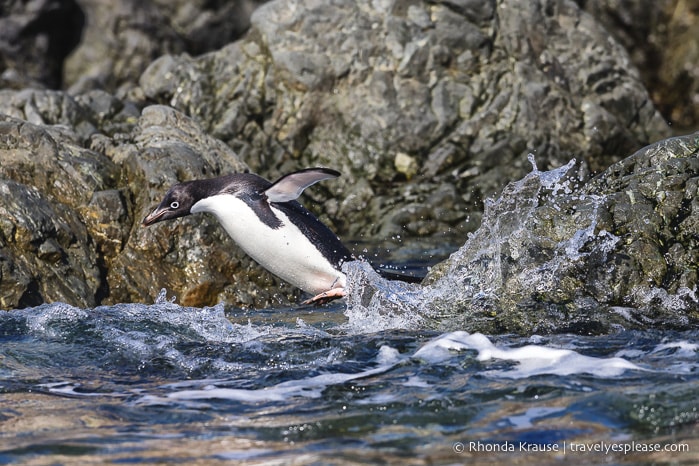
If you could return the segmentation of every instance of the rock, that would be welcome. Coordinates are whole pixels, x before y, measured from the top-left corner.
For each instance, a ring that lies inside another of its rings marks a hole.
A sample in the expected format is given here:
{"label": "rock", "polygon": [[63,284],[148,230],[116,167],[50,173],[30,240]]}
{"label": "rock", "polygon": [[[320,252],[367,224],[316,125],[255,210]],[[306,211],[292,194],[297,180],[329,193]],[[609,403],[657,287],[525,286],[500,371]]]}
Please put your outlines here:
{"label": "rock", "polygon": [[128,240],[130,231],[128,205],[124,193],[116,188],[98,191],[94,191],[88,204],[79,208],[81,216],[103,260],[109,262],[115,258],[123,249]]}
{"label": "rock", "polygon": [[[420,287],[409,289],[379,281],[369,286],[367,280],[371,273],[357,266],[350,266],[350,309],[356,307],[434,319],[433,325],[491,333],[541,334],[554,332],[603,333],[626,328],[693,328],[699,321],[699,300],[697,296],[699,223],[695,220],[699,211],[699,133],[658,142],[617,163],[584,185],[563,176],[572,173],[572,163],[551,172],[533,171],[521,180],[508,185],[501,197],[488,203],[481,226],[456,253],[433,269]],[[399,294],[392,286],[402,288]]]}
{"label": "rock", "polygon": [[100,271],[97,265],[97,256],[92,247],[86,228],[67,206],[40,193],[36,188],[7,180],[0,180],[0,273],[0,308],[8,309],[39,305],[45,302],[66,301],[85,307],[95,306],[100,298]]}
{"label": "rock", "polygon": [[[185,53],[197,55],[216,50],[241,37],[249,29],[251,12],[264,1],[257,0],[207,2],[202,0],[141,2],[126,0],[103,2],[92,0],[39,0],[31,2],[6,1],[0,24],[0,87],[21,88],[60,88],[64,83],[74,95],[93,89],[103,89],[124,96],[134,91],[135,80],[153,59],[165,53]],[[699,38],[696,6],[691,2],[672,0],[667,1],[639,0],[620,2],[616,0],[578,1],[578,4],[606,28],[628,51],[656,105],[677,131],[685,132],[697,126],[696,98],[697,90],[697,72],[693,65]],[[435,15],[421,4],[383,3],[381,9],[399,14],[426,32],[438,24],[449,24],[452,18],[465,18],[472,24],[484,24],[500,13],[496,2],[480,0],[430,2],[439,8]],[[482,41],[483,31],[454,27],[447,32],[449,43]],[[407,47],[409,59],[402,61],[402,72],[424,59],[424,52],[416,53],[420,48],[413,44]],[[468,114],[475,100],[467,87],[459,102],[461,113]],[[438,104],[434,110],[442,121],[448,121],[453,110],[451,105]],[[546,14],[554,16],[560,10],[570,6],[559,0],[545,5]],[[303,61],[292,58],[296,52],[291,50],[277,55],[294,67]],[[301,53],[305,60],[322,60],[323,54],[312,55]],[[287,9],[285,1],[274,6],[280,13]],[[470,54],[460,57],[461,62],[471,60]],[[393,42],[388,44],[392,51],[399,51]],[[406,35],[405,29],[396,22],[401,34]],[[446,50],[436,57],[449,57]],[[347,61],[333,58],[340,65]],[[344,47],[352,45],[351,37]]]}
{"label": "rock", "polygon": [[126,96],[134,87],[144,69],[157,57],[167,53],[180,53],[199,54],[217,49],[237,39],[248,29],[250,13],[262,2],[255,0],[208,2],[203,0],[191,1],[187,0],[143,2],[134,0],[123,0],[106,2],[98,0],[78,0],[89,20],[84,31],[84,39],[66,62],[65,80],[72,93],[76,94],[99,88]]}
{"label": "rock", "polygon": [[0,87],[19,89],[28,87],[59,89],[65,85],[75,94],[98,89],[125,94],[133,88],[142,72],[152,60],[165,53],[182,53],[199,54],[219,48],[239,38],[249,27],[249,19],[252,12],[263,0],[254,0],[211,2],[203,1],[167,1],[143,2],[124,0],[106,2],[97,0],[39,0],[23,2],[13,0],[4,4],[0,23]]}
{"label": "rock", "polygon": [[[186,305],[199,306],[220,301],[260,307],[295,299],[298,293],[261,270],[239,251],[211,217],[192,217],[143,229],[139,221],[173,183],[247,168],[271,179],[300,167],[322,165],[339,169],[344,175],[332,185],[316,185],[305,203],[352,246],[355,238],[418,238],[424,242],[458,245],[479,223],[484,199],[529,171],[525,155],[534,152],[542,169],[577,157],[581,173],[600,170],[650,141],[664,138],[669,132],[651,103],[627,54],[592,18],[571,2],[466,1],[352,2],[273,1],[254,12],[246,37],[195,58],[185,52],[221,45],[204,33],[219,27],[232,32],[220,19],[232,10],[234,3],[178,2],[156,6],[129,1],[105,4],[81,2],[90,20],[83,45],[68,62],[70,92],[29,89],[0,91],[0,180],[12,191],[27,193],[33,204],[11,206],[4,224],[0,288],[20,284],[3,306],[24,306],[48,299],[80,304],[151,300],[165,286]],[[614,256],[629,283],[644,274],[659,284],[693,254],[681,244],[660,252],[653,237],[637,241],[625,255]],[[600,283],[591,299],[613,301],[637,288],[601,285],[610,281],[603,273],[589,277],[589,283]],[[15,236],[19,224],[39,228],[28,240]],[[673,214],[677,194],[659,194],[667,205],[666,217]],[[693,279],[690,272],[677,280],[679,290]],[[690,238],[693,220],[687,216],[681,223]],[[610,212],[622,226],[626,208]],[[56,278],[52,283],[39,281],[43,273]],[[656,266],[660,256],[668,261],[665,270]]]}
{"label": "rock", "polygon": [[417,174],[418,168],[416,160],[412,157],[404,153],[400,152],[396,154],[394,162],[394,166],[397,172],[402,174],[409,180],[415,175]]}
{"label": "rock", "polygon": [[[395,232],[419,223],[432,225],[429,229],[410,227],[412,235],[451,231],[449,241],[457,245],[481,210],[481,200],[499,191],[505,182],[526,174],[526,154],[535,153],[541,167],[556,165],[575,156],[588,170],[597,171],[650,142],[668,136],[667,126],[653,107],[626,52],[595,21],[572,2],[493,2],[489,1],[393,3],[340,1],[327,4],[306,0],[291,9],[285,1],[268,2],[253,13],[251,30],[243,40],[202,57],[164,56],[154,62],[140,78],[141,89],[148,98],[168,104],[197,119],[208,132],[232,146],[252,169],[272,178],[296,166],[330,165],[345,174],[332,189],[339,198],[361,198],[368,187],[374,198],[387,200],[366,205],[354,203],[341,204],[332,225],[345,238],[361,237],[369,224],[374,231]],[[453,200],[454,214],[447,219],[435,216],[429,200],[446,183],[464,195]],[[407,190],[418,194],[415,199],[397,202]],[[394,163],[408,158],[415,162],[410,167]],[[405,210],[407,202],[417,208]]]}
{"label": "rock", "polygon": [[63,76],[64,60],[80,41],[85,19],[83,11],[75,0],[36,0],[31,2],[11,0],[3,2],[0,18],[0,81],[0,88],[10,88],[39,87],[58,88],[62,86]]}
{"label": "rock", "polygon": [[55,91],[27,89],[19,91],[0,90],[0,114],[6,115],[29,122],[34,125],[48,125],[47,130],[55,134],[61,132],[76,144],[84,143],[96,130],[92,117],[87,110],[76,102],[73,98],[61,91]]}
{"label": "rock", "polygon": [[628,50],[634,64],[638,68],[656,106],[672,126],[677,135],[699,128],[699,71],[695,65],[699,60],[699,4],[690,1],[674,0],[660,2],[652,0],[619,1],[613,0],[598,0],[594,1],[578,1],[582,8],[589,12]]}
{"label": "rock", "polygon": [[179,53],[185,50],[184,44],[164,15],[152,2],[144,2],[133,0],[124,0],[113,2],[81,0],[81,4],[89,20],[86,27],[83,41],[66,62],[66,83],[72,87],[70,92],[79,93],[95,88],[115,90],[121,85],[136,82],[141,72],[150,62],[163,53],[172,52]]}
{"label": "rock", "polygon": [[75,208],[88,203],[94,191],[116,186],[119,170],[106,156],[82,147],[75,140],[75,134],[56,127],[33,124],[26,121],[0,115],[0,133],[2,137],[0,144],[0,178],[9,179],[32,187],[62,203],[71,208]]}
{"label": "rock", "polygon": [[[76,135],[70,131],[45,125],[37,125],[6,116],[0,116],[0,180],[2,184],[2,216],[4,224],[1,249],[7,270],[0,279],[0,288],[9,286],[13,291],[3,295],[2,308],[20,307],[39,304],[45,301],[63,300],[86,306],[96,305],[102,297],[100,290],[102,286],[97,254],[85,224],[90,224],[89,219],[80,215],[81,208],[89,203],[95,192],[115,187],[118,177],[118,169],[107,157],[76,144]],[[37,91],[29,101],[41,102],[57,97],[53,91]],[[65,105],[61,108],[75,110],[58,113],[74,116],[84,114],[78,106]],[[56,101],[64,103],[68,101],[59,97]]]}

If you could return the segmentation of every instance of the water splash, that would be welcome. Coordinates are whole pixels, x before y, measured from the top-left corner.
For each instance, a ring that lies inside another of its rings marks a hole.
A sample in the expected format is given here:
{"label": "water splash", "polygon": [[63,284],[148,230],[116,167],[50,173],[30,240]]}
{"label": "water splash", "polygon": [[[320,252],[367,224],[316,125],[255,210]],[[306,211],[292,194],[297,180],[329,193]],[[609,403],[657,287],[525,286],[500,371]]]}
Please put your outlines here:
{"label": "water splash", "polygon": [[[410,286],[378,278],[366,264],[352,262],[343,266],[348,278],[348,307],[349,327],[361,331],[366,328],[385,329],[403,328],[414,329],[428,327],[446,331],[458,329],[488,333],[517,333],[524,334],[562,332],[587,333],[608,333],[627,328],[645,328],[653,324],[668,324],[676,328],[687,328],[699,303],[696,290],[681,286],[670,292],[654,281],[631,285],[625,277],[646,273],[642,260],[629,245],[634,239],[633,234],[623,239],[612,231],[618,192],[588,193],[571,176],[575,161],[549,171],[540,171],[531,156],[532,171],[522,179],[508,184],[498,198],[486,199],[482,224],[449,259],[432,269],[421,286]],[[630,219],[643,214],[627,212]]]}
{"label": "water splash", "polygon": [[[41,354],[40,346],[48,352],[45,360],[35,362],[40,366],[52,367],[66,359],[73,359],[71,366],[79,373],[83,366],[95,370],[95,364],[100,367],[124,366],[138,368],[139,372],[167,370],[172,372],[193,374],[211,369],[235,371],[242,367],[238,362],[226,358],[228,350],[234,345],[258,344],[259,339],[273,332],[273,327],[234,324],[227,317],[223,305],[201,308],[180,307],[169,300],[160,300],[155,304],[149,305],[130,303],[86,309],[77,308],[64,303],[56,303],[4,313],[0,322],[0,338],[31,338],[37,340],[37,354]],[[191,346],[206,343],[212,354],[203,354],[189,351]],[[87,350],[79,350],[88,342]],[[300,334],[308,331],[300,329]]]}
{"label": "water splash", "polygon": [[[457,327],[466,319],[485,318],[501,309],[504,288],[514,286],[545,291],[554,288],[556,273],[563,257],[567,261],[578,259],[586,242],[599,239],[594,233],[596,226],[593,221],[579,229],[572,237],[562,238],[560,242],[546,245],[553,251],[553,259],[542,262],[533,248],[537,241],[546,242],[544,238],[533,238],[532,234],[536,229],[534,224],[539,221],[532,213],[542,204],[542,199],[550,200],[561,194],[570,195],[572,181],[565,178],[575,164],[575,159],[563,166],[549,171],[539,171],[531,154],[532,171],[521,180],[508,184],[498,199],[486,199],[482,224],[480,228],[468,236],[466,243],[451,256],[447,266],[438,273],[438,278],[430,279],[422,286],[390,281],[378,277],[367,264],[356,262],[346,263],[343,268],[348,277],[348,308],[346,313],[350,320],[349,327],[359,331],[365,328],[385,329],[396,328],[421,328],[428,324],[439,326],[447,317],[458,317]],[[512,274],[513,265],[511,261],[518,261],[517,277]],[[604,237],[613,243],[617,239],[606,233]],[[587,201],[598,202],[592,196]],[[552,202],[553,208],[563,208]]]}
{"label": "water splash", "polygon": [[424,328],[427,323],[427,315],[414,310],[413,304],[423,299],[428,290],[418,285],[384,279],[375,272],[371,265],[363,261],[354,261],[343,264],[343,271],[347,275],[348,287],[346,316],[348,317],[347,329],[353,333],[363,333],[389,329],[409,329]]}
{"label": "water splash", "polygon": [[167,297],[167,289],[163,288],[159,291],[159,292],[157,296],[154,301],[154,304],[158,305],[169,304],[175,303],[177,298],[173,295],[172,297],[168,298]]}

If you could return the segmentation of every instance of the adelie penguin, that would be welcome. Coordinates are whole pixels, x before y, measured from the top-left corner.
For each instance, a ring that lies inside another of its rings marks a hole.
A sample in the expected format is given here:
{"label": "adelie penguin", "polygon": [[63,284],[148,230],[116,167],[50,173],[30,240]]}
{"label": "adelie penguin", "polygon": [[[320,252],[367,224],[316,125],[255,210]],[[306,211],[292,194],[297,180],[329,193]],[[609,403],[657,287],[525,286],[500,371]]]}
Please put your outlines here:
{"label": "adelie penguin", "polygon": [[259,176],[249,173],[237,173],[210,179],[188,181],[173,186],[166,194],[160,205],[142,220],[144,226],[201,212],[213,213],[230,236],[247,254],[267,270],[291,284],[315,296],[303,303],[321,303],[345,296],[346,276],[340,269],[343,262],[353,259],[352,255],[333,232],[322,223],[296,200],[306,188],[320,181],[338,177],[341,173],[327,168],[310,168],[288,174],[272,183]]}

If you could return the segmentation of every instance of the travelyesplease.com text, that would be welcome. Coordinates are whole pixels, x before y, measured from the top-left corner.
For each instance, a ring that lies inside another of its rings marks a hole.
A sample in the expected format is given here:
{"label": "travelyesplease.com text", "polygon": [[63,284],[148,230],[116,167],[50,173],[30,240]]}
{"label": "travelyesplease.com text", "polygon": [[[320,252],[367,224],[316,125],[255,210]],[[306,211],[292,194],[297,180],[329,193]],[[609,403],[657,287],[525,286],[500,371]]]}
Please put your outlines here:
{"label": "travelyesplease.com text", "polygon": [[615,454],[648,453],[657,452],[689,452],[689,445],[684,443],[648,443],[632,441],[628,442],[607,442],[603,441],[586,443],[580,442],[542,443],[535,443],[523,441],[486,442],[482,441],[470,441],[466,442],[455,442],[452,449],[456,453],[462,453],[466,452],[473,453],[480,452],[487,453],[510,452],[532,453],[539,452],[550,452],[566,454],[571,453],[592,453]]}

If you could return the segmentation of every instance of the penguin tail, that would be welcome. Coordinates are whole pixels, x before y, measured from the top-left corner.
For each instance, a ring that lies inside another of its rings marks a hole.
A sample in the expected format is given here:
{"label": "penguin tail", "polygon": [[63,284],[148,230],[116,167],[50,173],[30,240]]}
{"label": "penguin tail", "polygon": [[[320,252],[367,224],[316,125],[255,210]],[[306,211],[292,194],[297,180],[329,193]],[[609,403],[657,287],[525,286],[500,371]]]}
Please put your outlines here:
{"label": "penguin tail", "polygon": [[421,283],[423,280],[426,273],[422,273],[423,271],[412,268],[391,266],[387,265],[372,265],[375,271],[383,278],[390,280],[400,281],[408,283]]}

